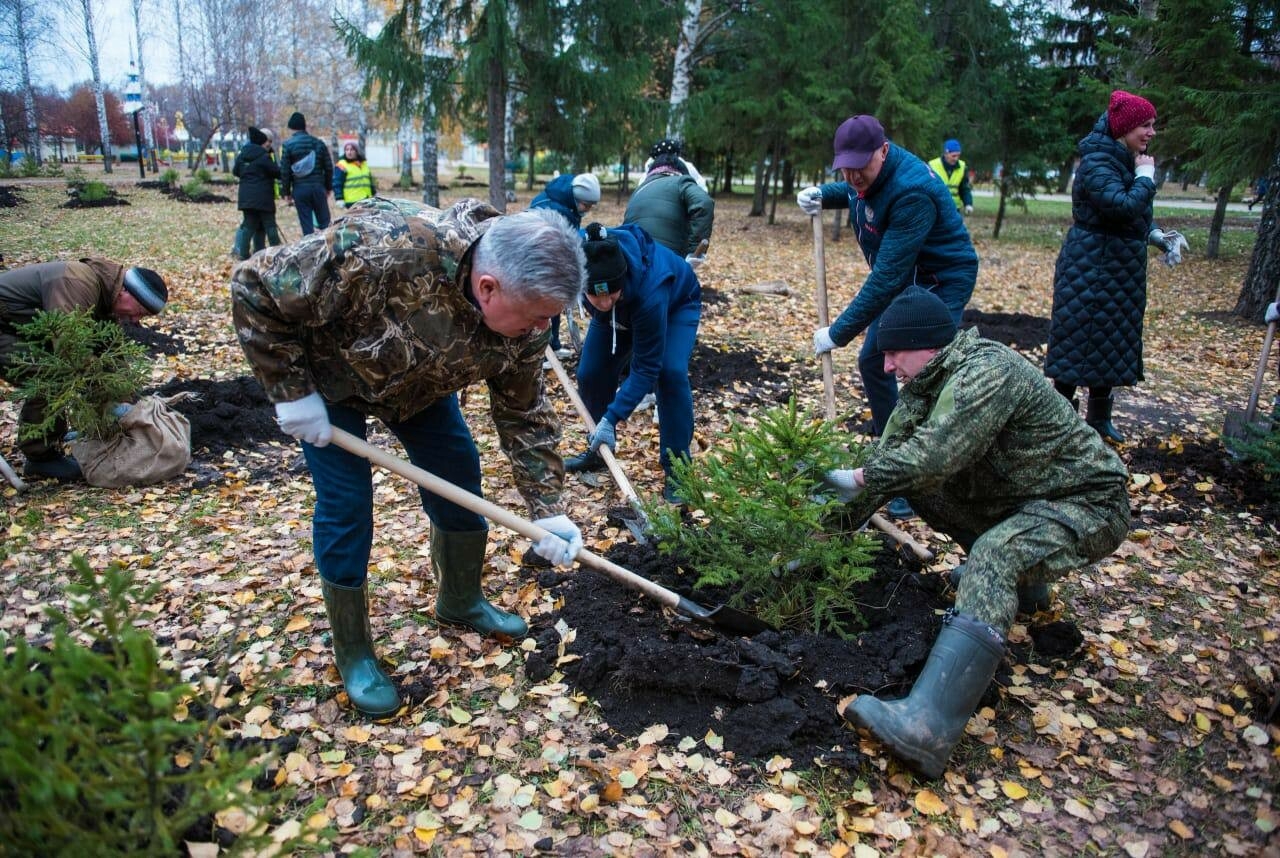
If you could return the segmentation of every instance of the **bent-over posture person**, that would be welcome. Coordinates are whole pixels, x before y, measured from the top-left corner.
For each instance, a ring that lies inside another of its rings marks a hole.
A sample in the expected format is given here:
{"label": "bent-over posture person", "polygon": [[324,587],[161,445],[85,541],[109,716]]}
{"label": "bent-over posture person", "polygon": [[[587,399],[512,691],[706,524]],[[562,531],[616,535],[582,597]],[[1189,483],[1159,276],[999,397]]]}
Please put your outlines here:
{"label": "bent-over posture person", "polygon": [[879,337],[886,367],[904,386],[883,434],[862,468],[828,472],[826,481],[850,502],[855,520],[866,520],[887,497],[905,496],[928,525],[953,537],[967,552],[954,607],[947,616],[925,666],[907,698],[889,702],[862,693],[842,713],[846,719],[869,731],[896,755],[929,777],[939,777],[1001,660],[1014,615],[1048,606],[1048,583],[1107,556],[1123,541],[1130,519],[1125,465],[1028,361],[1012,349],[967,330],[957,334],[951,310],[933,293],[913,286],[896,298],[881,315]]}
{"label": "bent-over posture person", "polygon": [[[373,529],[373,495],[370,462],[330,444],[333,425],[364,438],[368,416],[378,417],[400,441],[415,464],[472,493],[481,494],[481,468],[477,449],[460,409],[456,392],[477,380],[488,384],[493,421],[519,490],[546,535],[534,551],[555,564],[570,564],[583,545],[580,532],[564,513],[559,423],[544,391],[541,364],[549,320],[582,294],[583,256],[578,235],[554,212],[536,211],[503,216],[487,204],[469,198],[443,211],[408,201],[376,198],[357,203],[338,224],[283,248],[259,254],[235,270],[232,288],[234,321],[242,347],[274,406],[282,429],[300,440],[317,494],[313,520],[314,551],[332,631],[336,662],[352,704],[368,716],[386,716],[399,708],[398,691],[378,667],[369,628],[366,584]],[[525,621],[488,603],[481,590],[487,539],[486,521],[478,515],[424,490],[420,498],[431,523],[430,550],[439,584],[434,612],[438,620],[508,639],[527,634]]]}

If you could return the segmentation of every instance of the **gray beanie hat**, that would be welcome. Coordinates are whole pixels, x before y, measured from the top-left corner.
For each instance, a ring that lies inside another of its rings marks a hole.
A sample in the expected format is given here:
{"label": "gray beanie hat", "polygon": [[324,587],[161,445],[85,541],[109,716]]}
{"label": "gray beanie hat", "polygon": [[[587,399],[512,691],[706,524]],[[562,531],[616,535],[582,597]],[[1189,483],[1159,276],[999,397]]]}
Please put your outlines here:
{"label": "gray beanie hat", "polygon": [[956,335],[957,328],[947,307],[934,293],[913,284],[899,294],[881,314],[877,340],[880,351],[901,351],[936,348],[949,344]]}
{"label": "gray beanie hat", "polygon": [[153,270],[139,267],[130,267],[124,274],[124,287],[138,302],[145,309],[151,314],[157,314],[163,309],[168,297],[167,287],[162,277]]}

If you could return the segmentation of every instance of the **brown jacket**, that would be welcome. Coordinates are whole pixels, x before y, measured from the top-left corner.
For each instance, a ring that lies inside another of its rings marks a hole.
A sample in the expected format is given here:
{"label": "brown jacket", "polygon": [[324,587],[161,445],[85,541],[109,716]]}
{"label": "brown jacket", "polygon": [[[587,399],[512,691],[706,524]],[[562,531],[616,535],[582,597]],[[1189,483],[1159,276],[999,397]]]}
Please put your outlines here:
{"label": "brown jacket", "polygon": [[112,308],[123,287],[124,267],[103,258],[90,257],[75,261],[60,261],[41,263],[0,272],[0,330],[13,335],[15,326],[30,322],[41,311],[90,309],[99,320],[112,319]]}

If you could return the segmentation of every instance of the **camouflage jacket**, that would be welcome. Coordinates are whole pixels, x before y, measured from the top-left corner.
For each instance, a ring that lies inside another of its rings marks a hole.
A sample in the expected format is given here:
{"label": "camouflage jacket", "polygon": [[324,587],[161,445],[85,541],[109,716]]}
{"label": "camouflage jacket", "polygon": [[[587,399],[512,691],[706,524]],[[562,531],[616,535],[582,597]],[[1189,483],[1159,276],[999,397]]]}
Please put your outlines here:
{"label": "camouflage jacket", "polygon": [[863,466],[867,491],[855,501],[860,506],[874,504],[872,511],[888,498],[944,492],[953,498],[968,498],[988,516],[1000,517],[1030,500],[1051,500],[1123,490],[1128,474],[1123,462],[1072,409],[1068,401],[1054,390],[1042,374],[1017,352],[966,329],[934,357],[916,378],[904,385],[882,437]]}
{"label": "camouflage jacket", "polygon": [[560,513],[563,467],[558,451],[560,425],[543,389],[542,359],[548,332],[507,339],[487,328],[466,290],[471,268],[470,249],[498,212],[479,200],[464,200],[443,211],[408,201],[376,198],[360,202],[333,225],[292,244],[268,249],[235,268],[232,285],[233,315],[237,337],[271,402],[294,401],[317,390],[328,400],[386,420],[400,421],[474,382],[485,379],[490,393],[491,412],[503,449],[511,461],[519,490],[537,516]]}

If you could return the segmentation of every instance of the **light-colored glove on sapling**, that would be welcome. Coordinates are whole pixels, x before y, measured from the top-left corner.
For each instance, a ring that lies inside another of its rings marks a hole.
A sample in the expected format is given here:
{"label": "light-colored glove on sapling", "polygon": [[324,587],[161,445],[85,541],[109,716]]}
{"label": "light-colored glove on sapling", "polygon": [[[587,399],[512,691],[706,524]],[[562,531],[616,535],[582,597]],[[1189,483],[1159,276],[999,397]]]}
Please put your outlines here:
{"label": "light-colored glove on sapling", "polygon": [[814,216],[820,215],[823,207],[821,189],[815,186],[810,186],[800,191],[797,195],[797,202],[799,206],[807,215]]}
{"label": "light-colored glove on sapling", "polygon": [[566,515],[559,515],[535,520],[533,524],[549,532],[533,546],[535,554],[556,565],[570,565],[584,546],[580,530]]}
{"label": "light-colored glove on sapling", "polygon": [[834,350],[837,346],[830,336],[830,326],[816,329],[813,336],[814,348],[816,356],[820,356]]}
{"label": "light-colored glove on sapling", "polygon": [[275,408],[278,425],[282,431],[300,440],[317,447],[323,447],[329,444],[332,439],[332,428],[329,421],[324,400],[318,393],[313,393],[296,401],[276,403]]}
{"label": "light-colored glove on sapling", "polygon": [[849,503],[864,491],[864,487],[858,485],[854,477],[854,469],[833,469],[825,473],[823,477],[823,484],[831,489],[842,503]]}

